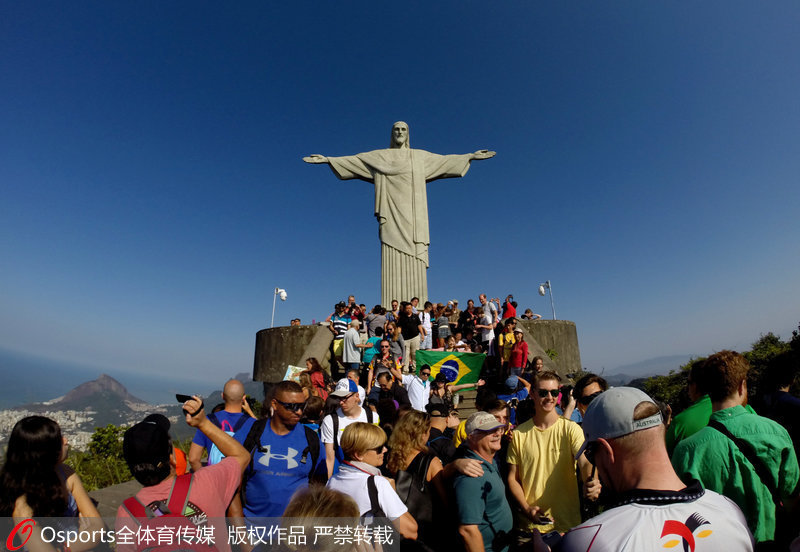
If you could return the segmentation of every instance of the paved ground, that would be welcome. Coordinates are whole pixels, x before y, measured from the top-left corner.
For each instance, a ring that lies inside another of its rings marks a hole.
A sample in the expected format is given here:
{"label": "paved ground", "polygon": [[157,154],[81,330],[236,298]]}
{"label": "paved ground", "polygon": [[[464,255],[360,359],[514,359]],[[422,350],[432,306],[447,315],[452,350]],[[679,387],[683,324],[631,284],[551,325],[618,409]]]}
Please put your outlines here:
{"label": "paved ground", "polygon": [[137,481],[133,480],[128,482],[93,491],[88,494],[98,502],[98,509],[102,517],[107,518],[114,518],[118,508],[122,503],[126,499],[138,492],[142,487]]}

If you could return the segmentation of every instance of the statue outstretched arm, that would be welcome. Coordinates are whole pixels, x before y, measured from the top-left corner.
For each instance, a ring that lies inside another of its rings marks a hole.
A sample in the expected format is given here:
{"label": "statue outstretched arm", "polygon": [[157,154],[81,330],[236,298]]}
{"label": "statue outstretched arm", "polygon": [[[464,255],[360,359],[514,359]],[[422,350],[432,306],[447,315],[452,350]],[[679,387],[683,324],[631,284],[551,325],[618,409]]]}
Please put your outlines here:
{"label": "statue outstretched arm", "polygon": [[471,160],[480,160],[492,158],[496,155],[496,151],[483,150],[479,150],[471,154]]}
{"label": "statue outstretched arm", "polygon": [[314,164],[323,164],[329,162],[327,157],[319,154],[313,154],[309,156],[303,157],[303,161]]}

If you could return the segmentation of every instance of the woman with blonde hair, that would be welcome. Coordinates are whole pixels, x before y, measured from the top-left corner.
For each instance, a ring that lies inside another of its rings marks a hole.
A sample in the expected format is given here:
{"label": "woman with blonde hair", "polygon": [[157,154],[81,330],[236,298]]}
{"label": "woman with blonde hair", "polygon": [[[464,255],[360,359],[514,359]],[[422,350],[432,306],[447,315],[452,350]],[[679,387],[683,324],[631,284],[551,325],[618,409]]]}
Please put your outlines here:
{"label": "woman with blonde hair", "polygon": [[[327,483],[327,487],[350,496],[356,501],[362,520],[374,517],[386,517],[392,521],[396,530],[405,538],[417,539],[417,524],[397,494],[389,480],[382,476],[379,468],[383,463],[386,446],[386,435],[383,430],[372,424],[361,422],[350,423],[344,430],[339,441],[345,459],[338,471]],[[370,497],[370,488],[377,497],[376,504]]]}
{"label": "woman with blonde hair", "polygon": [[396,481],[397,493],[409,509],[410,513],[418,523],[419,540],[436,549],[436,527],[441,525],[434,522],[436,518],[434,512],[442,511],[441,506],[447,503],[446,492],[443,482],[443,467],[440,459],[428,450],[426,445],[430,435],[430,418],[428,414],[414,410],[403,416],[395,425],[389,441],[390,450],[387,467],[394,476]]}
{"label": "woman with blonde hair", "polygon": [[[333,525],[344,526],[351,532],[356,531],[359,524],[359,510],[357,505],[351,497],[318,484],[313,484],[307,487],[302,487],[295,492],[283,514],[283,518],[287,518],[287,525],[294,527],[303,527],[305,535],[317,535],[317,527]],[[324,552],[353,552],[371,549],[354,543],[341,543],[331,535],[319,536],[295,545],[288,545],[284,550]]]}

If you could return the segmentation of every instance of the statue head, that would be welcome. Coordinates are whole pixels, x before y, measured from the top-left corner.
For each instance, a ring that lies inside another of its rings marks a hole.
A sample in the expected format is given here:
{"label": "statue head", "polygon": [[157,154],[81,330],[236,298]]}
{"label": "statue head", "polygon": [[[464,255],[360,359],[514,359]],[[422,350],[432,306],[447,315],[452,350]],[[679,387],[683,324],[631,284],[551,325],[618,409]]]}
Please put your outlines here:
{"label": "statue head", "polygon": [[402,121],[398,121],[392,126],[390,148],[410,148],[409,144],[410,140],[408,124]]}

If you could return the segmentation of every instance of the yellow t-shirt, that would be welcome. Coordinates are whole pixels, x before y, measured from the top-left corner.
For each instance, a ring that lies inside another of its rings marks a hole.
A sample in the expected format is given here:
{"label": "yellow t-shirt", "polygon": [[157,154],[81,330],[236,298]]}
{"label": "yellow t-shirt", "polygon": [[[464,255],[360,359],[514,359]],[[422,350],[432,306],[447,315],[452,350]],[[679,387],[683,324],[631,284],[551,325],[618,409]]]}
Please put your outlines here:
{"label": "yellow t-shirt", "polygon": [[508,362],[510,358],[511,352],[515,343],[515,338],[513,333],[501,333],[499,339],[499,345],[502,349],[502,354],[503,362]]}
{"label": "yellow t-shirt", "polygon": [[517,520],[516,526],[527,531],[535,528],[544,533],[554,530],[564,532],[581,523],[580,506],[576,474],[576,463],[574,459],[584,440],[583,432],[579,425],[569,420],[559,417],[556,423],[544,431],[535,427],[532,419],[515,428],[508,451],[507,463],[516,465],[527,503],[538,505],[546,515],[554,520],[554,524],[536,525],[528,518],[516,513]]}
{"label": "yellow t-shirt", "polygon": [[465,428],[466,424],[466,420],[462,420],[454,433],[453,438],[454,445],[457,449],[467,438],[467,436]]}

